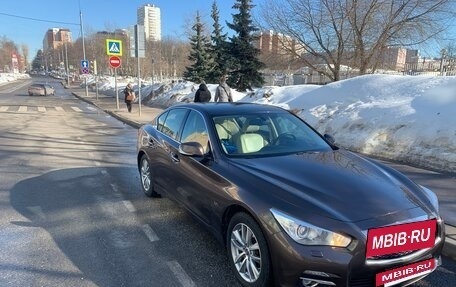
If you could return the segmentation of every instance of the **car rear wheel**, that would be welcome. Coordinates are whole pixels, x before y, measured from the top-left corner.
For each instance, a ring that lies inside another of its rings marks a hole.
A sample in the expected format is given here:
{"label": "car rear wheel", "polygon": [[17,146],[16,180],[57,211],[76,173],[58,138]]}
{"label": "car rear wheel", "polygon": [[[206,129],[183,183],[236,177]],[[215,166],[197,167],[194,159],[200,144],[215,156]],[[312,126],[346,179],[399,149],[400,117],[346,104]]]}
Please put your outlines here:
{"label": "car rear wheel", "polygon": [[228,228],[227,237],[227,248],[230,264],[238,280],[245,286],[269,286],[271,283],[271,272],[269,250],[265,239],[260,227],[252,217],[245,213],[241,212],[234,215],[231,220]]}
{"label": "car rear wheel", "polygon": [[140,162],[140,172],[141,186],[144,193],[149,197],[159,197],[159,195],[154,191],[152,174],[150,166],[149,161],[146,155],[142,155]]}

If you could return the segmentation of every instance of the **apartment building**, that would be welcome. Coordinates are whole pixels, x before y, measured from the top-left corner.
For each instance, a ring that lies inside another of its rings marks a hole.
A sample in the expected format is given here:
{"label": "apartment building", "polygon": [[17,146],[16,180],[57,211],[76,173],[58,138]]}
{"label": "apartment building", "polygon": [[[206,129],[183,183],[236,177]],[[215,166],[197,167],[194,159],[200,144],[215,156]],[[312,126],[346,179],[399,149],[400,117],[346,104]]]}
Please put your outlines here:
{"label": "apartment building", "polygon": [[50,28],[45,34],[43,41],[43,51],[47,51],[51,50],[56,49],[66,43],[71,43],[71,32],[69,29],[63,28]]}
{"label": "apartment building", "polygon": [[263,55],[288,55],[292,56],[301,55],[305,51],[303,46],[291,37],[280,33],[277,33],[271,30],[263,31],[255,35],[256,39],[253,43],[255,47],[259,49]]}
{"label": "apartment building", "polygon": [[145,34],[146,40],[157,41],[161,41],[161,15],[160,8],[154,5],[148,4],[142,6],[137,9],[137,25],[143,25],[145,29]]}

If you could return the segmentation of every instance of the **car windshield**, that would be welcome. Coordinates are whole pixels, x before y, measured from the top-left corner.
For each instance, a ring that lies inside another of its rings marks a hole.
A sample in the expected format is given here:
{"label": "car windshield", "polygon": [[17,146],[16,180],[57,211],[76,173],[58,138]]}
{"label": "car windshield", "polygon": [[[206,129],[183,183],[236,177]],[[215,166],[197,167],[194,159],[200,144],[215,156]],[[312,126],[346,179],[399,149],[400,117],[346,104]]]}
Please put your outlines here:
{"label": "car windshield", "polygon": [[277,113],[231,115],[225,116],[218,116],[213,118],[219,141],[222,148],[225,153],[232,156],[247,155],[263,156],[266,155],[278,155],[292,153],[297,153],[315,151],[328,151],[332,148],[311,128],[302,120],[290,113],[282,112],[284,113]]}

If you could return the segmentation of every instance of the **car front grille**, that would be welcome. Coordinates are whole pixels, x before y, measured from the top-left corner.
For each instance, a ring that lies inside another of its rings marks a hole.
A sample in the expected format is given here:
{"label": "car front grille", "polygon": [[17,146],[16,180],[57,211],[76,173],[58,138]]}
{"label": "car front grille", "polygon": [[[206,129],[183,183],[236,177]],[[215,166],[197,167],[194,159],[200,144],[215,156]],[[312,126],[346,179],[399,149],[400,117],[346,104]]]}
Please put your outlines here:
{"label": "car front grille", "polygon": [[370,257],[369,259],[372,260],[378,260],[393,259],[402,257],[413,253],[417,251],[404,251],[406,252],[401,252],[389,254],[382,255]]}

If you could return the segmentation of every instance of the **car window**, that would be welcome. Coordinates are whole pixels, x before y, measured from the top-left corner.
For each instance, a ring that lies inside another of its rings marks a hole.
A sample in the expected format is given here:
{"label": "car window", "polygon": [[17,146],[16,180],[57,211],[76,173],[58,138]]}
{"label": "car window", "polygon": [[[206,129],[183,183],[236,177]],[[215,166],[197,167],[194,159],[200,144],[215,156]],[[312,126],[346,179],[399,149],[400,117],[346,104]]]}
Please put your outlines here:
{"label": "car window", "polygon": [[169,111],[167,116],[163,124],[162,132],[172,138],[176,140],[179,138],[179,131],[186,116],[188,111],[189,110],[176,108]]}
{"label": "car window", "polygon": [[166,117],[168,114],[168,112],[166,112],[162,114],[156,119],[157,125],[157,130],[161,131],[163,130],[164,122],[166,118]]}
{"label": "car window", "polygon": [[331,147],[311,128],[302,120],[290,113],[269,113],[264,115],[258,114],[250,114],[222,116],[213,118],[219,141],[225,153],[232,155],[257,155],[261,156],[268,155],[276,155],[288,153],[297,153],[313,151],[322,151],[331,150]]}
{"label": "car window", "polygon": [[187,119],[182,132],[181,142],[197,142],[202,145],[205,152],[209,152],[209,142],[208,133],[203,117],[198,113],[194,111],[191,111]]}

